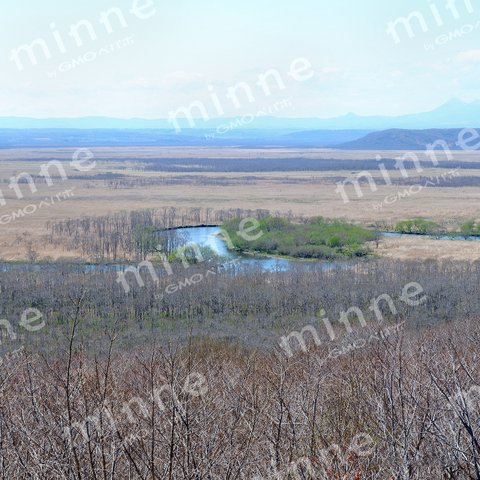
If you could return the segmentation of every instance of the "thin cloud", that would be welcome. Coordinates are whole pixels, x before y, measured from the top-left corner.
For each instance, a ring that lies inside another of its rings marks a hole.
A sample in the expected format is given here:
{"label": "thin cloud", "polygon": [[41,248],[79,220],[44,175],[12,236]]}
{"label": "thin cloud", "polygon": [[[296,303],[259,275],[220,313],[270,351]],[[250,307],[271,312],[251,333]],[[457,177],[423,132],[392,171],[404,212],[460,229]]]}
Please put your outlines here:
{"label": "thin cloud", "polygon": [[323,74],[327,75],[330,74],[341,73],[344,71],[341,68],[333,66],[328,66],[319,69],[320,73]]}
{"label": "thin cloud", "polygon": [[457,60],[462,63],[480,63],[480,49],[475,49],[477,50],[470,50],[462,52],[457,56]]}
{"label": "thin cloud", "polygon": [[176,71],[165,75],[163,78],[164,83],[169,86],[183,86],[188,85],[203,79],[203,75],[198,73],[190,73],[183,71]]}

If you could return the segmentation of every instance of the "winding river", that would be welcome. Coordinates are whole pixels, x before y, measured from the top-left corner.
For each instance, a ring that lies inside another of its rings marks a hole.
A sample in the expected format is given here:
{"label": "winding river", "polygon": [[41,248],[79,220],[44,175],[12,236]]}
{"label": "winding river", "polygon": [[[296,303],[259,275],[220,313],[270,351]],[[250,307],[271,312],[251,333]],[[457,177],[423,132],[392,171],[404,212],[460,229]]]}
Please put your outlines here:
{"label": "winding river", "polygon": [[338,268],[346,262],[329,262],[313,260],[293,260],[263,256],[256,256],[241,254],[228,250],[226,243],[219,237],[220,227],[194,227],[181,229],[188,243],[194,243],[203,246],[207,246],[217,255],[223,258],[228,262],[235,262],[238,266],[255,267],[265,271],[284,271],[296,268],[319,268],[319,267],[327,269]]}
{"label": "winding river", "polygon": [[[255,256],[229,251],[226,244],[219,235],[221,229],[217,226],[181,227],[184,240],[188,243],[195,243],[202,246],[207,246],[217,255],[225,260],[225,265],[231,263],[237,269],[250,267],[265,271],[285,271],[295,269],[333,269],[344,268],[350,265],[348,261],[328,262],[320,260],[293,260],[263,256]],[[102,264],[76,263],[55,263],[41,262],[37,263],[21,262],[0,262],[0,271],[31,271],[58,270],[59,266],[65,269],[82,271],[86,272],[93,271],[122,271],[129,265],[125,264],[107,263]],[[461,236],[451,236],[445,235],[441,236],[382,232],[385,237],[418,237],[448,240],[479,241],[480,237],[476,236],[467,237]]]}

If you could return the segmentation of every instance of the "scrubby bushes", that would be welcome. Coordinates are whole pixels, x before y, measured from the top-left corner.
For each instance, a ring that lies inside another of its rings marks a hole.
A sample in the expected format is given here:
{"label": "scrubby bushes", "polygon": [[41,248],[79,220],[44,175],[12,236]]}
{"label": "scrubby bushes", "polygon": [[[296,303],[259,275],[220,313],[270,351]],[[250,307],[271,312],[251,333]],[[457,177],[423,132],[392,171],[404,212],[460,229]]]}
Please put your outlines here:
{"label": "scrubby bushes", "polygon": [[470,220],[461,225],[461,234],[466,237],[473,236],[479,236],[480,234],[480,225],[477,221],[473,220]]}
{"label": "scrubby bushes", "polygon": [[472,236],[480,236],[480,223],[472,219],[467,221],[460,225],[460,230],[449,230],[432,221],[420,218],[417,218],[409,220],[404,220],[399,222],[395,225],[394,230],[399,233],[411,234],[428,235],[462,236],[466,238]]}
{"label": "scrubby bushes", "polygon": [[223,228],[228,234],[235,248],[244,252],[252,252],[300,258],[333,259],[345,257],[364,256],[370,253],[365,243],[374,239],[374,233],[367,229],[338,220],[328,220],[321,217],[316,217],[303,223],[296,223],[284,218],[268,216],[259,220],[258,231],[263,233],[255,240],[246,238],[238,233],[240,229],[240,219],[235,219],[224,223]]}
{"label": "scrubby bushes", "polygon": [[440,228],[438,224],[432,221],[427,220],[420,218],[417,218],[409,220],[405,220],[398,222],[395,226],[395,231],[400,233],[415,234],[435,234],[439,233]]}

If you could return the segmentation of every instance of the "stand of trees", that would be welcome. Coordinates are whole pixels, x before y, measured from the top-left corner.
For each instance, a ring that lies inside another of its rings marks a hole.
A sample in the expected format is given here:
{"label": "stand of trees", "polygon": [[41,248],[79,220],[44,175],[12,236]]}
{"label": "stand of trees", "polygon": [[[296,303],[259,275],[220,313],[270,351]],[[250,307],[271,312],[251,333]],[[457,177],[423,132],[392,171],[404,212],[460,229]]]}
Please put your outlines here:
{"label": "stand of trees", "polygon": [[[145,267],[140,271],[143,283],[138,282],[133,273],[125,273],[130,288],[127,294],[118,280],[120,272],[115,267],[99,266],[92,268],[75,265],[48,264],[40,270],[36,267],[6,265],[0,269],[0,317],[15,323],[25,308],[37,308],[44,316],[46,326],[43,330],[22,340],[24,347],[54,353],[68,329],[68,320],[77,310],[72,298],[82,298],[81,321],[78,332],[89,344],[92,351],[96,351],[100,331],[115,331],[121,341],[128,347],[158,339],[181,340],[190,334],[219,338],[230,337],[247,346],[276,345],[280,336],[311,323],[321,325],[320,313],[323,308],[333,325],[337,324],[342,311],[358,306],[368,323],[376,323],[376,316],[370,308],[373,299],[388,293],[398,304],[395,316],[383,302],[381,306],[386,321],[406,321],[412,327],[427,327],[457,320],[474,320],[480,317],[480,263],[395,262],[384,260],[374,260],[349,266],[326,268],[320,265],[300,264],[297,269],[286,272],[263,272],[254,267],[234,265],[224,268],[212,261],[192,265],[187,269],[180,263],[171,263],[173,271],[171,275],[159,264],[156,280]],[[412,281],[421,285],[427,296],[425,304],[413,307],[397,301],[403,287]],[[0,350],[11,348],[10,342],[5,341]],[[350,323],[359,324],[358,319],[353,315]],[[1,325],[0,332],[7,333]]]}
{"label": "stand of trees", "polygon": [[51,244],[66,250],[79,251],[82,257],[87,257],[95,261],[109,260],[111,261],[142,260],[155,250],[158,244],[162,250],[162,238],[166,244],[173,244],[172,248],[168,247],[164,253],[169,254],[173,249],[177,248],[179,243],[175,232],[167,234],[156,235],[157,231],[181,226],[219,224],[227,220],[249,217],[260,218],[269,214],[269,210],[247,210],[241,209],[219,210],[196,208],[181,209],[174,207],[164,207],[160,209],[151,209],[117,213],[101,216],[87,216],[76,219],[70,219],[46,225],[49,231],[47,239]]}

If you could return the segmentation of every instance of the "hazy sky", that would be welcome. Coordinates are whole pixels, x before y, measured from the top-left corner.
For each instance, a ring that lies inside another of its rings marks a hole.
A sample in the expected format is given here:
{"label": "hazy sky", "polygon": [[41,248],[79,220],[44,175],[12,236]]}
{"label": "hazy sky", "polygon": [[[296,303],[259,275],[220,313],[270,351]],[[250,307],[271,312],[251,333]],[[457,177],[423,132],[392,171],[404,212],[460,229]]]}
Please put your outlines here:
{"label": "hazy sky", "polygon": [[[254,112],[284,99],[290,99],[289,106],[278,112],[278,116],[309,116],[328,117],[354,112],[358,114],[401,114],[429,110],[454,97],[470,100],[480,99],[480,0],[177,0],[170,2],[158,0],[3,0],[0,21],[0,116],[25,116],[48,117],[98,115],[126,117],[166,118],[170,111],[200,100],[214,117],[215,111],[208,87],[215,93],[226,115]],[[269,98],[256,83],[260,75],[270,69],[277,69],[285,86],[283,90],[273,87]],[[314,76],[300,83],[288,75],[291,61],[303,57],[311,63]],[[244,82],[252,89],[253,101],[240,93],[241,105],[237,110],[225,93],[240,82]],[[404,25],[398,23],[394,33],[387,33],[388,24],[415,11],[423,15],[411,19],[412,39]],[[11,52],[40,38],[34,50],[37,64],[33,66],[27,51]],[[108,21],[101,22],[101,13],[115,7]],[[79,46],[70,27],[85,20],[77,31]]]}

